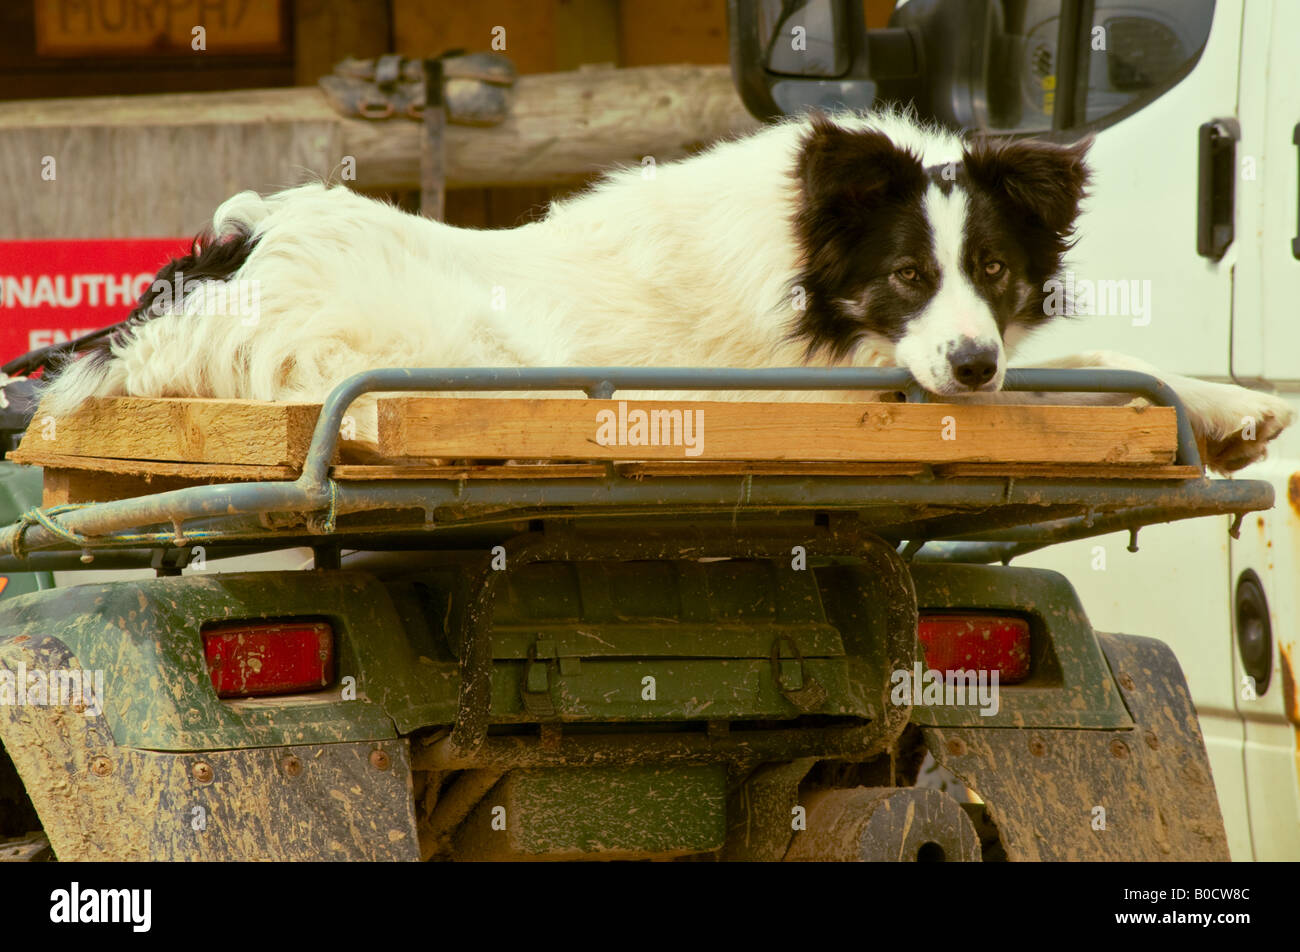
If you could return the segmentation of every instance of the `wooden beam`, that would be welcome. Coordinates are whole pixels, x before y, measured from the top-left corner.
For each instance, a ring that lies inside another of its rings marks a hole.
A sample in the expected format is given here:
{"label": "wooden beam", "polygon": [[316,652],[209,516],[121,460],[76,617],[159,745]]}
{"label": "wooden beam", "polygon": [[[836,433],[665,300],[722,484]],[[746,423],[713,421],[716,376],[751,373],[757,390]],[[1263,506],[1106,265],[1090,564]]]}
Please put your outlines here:
{"label": "wooden beam", "polygon": [[[699,462],[691,461],[614,463],[615,469],[620,476],[637,479],[648,477],[743,476],[893,477],[922,475],[928,469],[925,463],[865,463],[845,462],[811,463],[795,461],[775,462],[748,461]],[[985,477],[1093,479],[1196,479],[1204,474],[1199,467],[1190,466],[1143,464],[1107,464],[985,463],[974,462],[938,464],[928,467],[934,477]]]}
{"label": "wooden beam", "polygon": [[444,465],[408,464],[402,465],[337,464],[331,467],[330,474],[335,480],[347,482],[364,481],[413,480],[522,479],[602,478],[607,475],[606,464],[569,463],[549,465],[545,464]]}
{"label": "wooden beam", "polygon": [[558,460],[764,460],[951,463],[976,462],[1077,464],[1171,464],[1176,450],[1175,413],[1169,408],[861,403],[648,402],[553,399],[474,399],[407,397],[379,399],[379,452],[387,457],[448,458],[480,457]]}
{"label": "wooden beam", "polygon": [[[252,481],[247,476],[235,477],[228,474],[214,475],[210,472],[205,478],[186,476],[161,476],[108,472],[97,469],[62,469],[46,467],[43,474],[42,506],[47,507],[69,503],[102,502],[132,498],[196,486],[236,481]],[[208,470],[219,470],[217,466]]]}
{"label": "wooden beam", "polygon": [[301,467],[321,408],[315,404],[191,398],[162,398],[113,397],[88,400],[75,414],[57,419],[43,418],[39,409],[18,450],[10,457],[19,462],[34,462],[49,455],[171,462]]}
{"label": "wooden beam", "polygon": [[24,453],[20,462],[43,467],[43,507],[71,503],[99,502],[130,498],[195,486],[233,482],[291,480],[297,478],[299,470],[286,466],[259,466],[228,464],[194,464],[71,456],[37,453]]}
{"label": "wooden beam", "polygon": [[[363,189],[418,189],[421,124],[408,119],[373,121],[340,118],[315,87],[267,90],[30,101],[0,103],[0,169],[0,237],[28,239],[191,235],[208,222],[216,206],[241,189],[275,190],[315,177],[338,181],[347,156],[354,159],[356,177],[346,184]],[[446,172],[448,187],[569,184],[615,163],[637,164],[647,154],[660,163],[693,153],[719,139],[753,130],[758,124],[742,107],[725,67],[668,66],[633,69],[598,69],[520,77],[513,92],[511,116],[495,128],[446,127]],[[56,159],[54,181],[41,177],[45,155]],[[114,156],[113,175],[103,175],[103,156]]]}
{"label": "wooden beam", "polygon": [[114,475],[138,476],[147,480],[156,477],[173,477],[201,482],[293,480],[301,474],[296,467],[230,464],[191,463],[61,455],[52,453],[24,452],[20,460],[10,454],[8,459],[28,465],[43,467],[47,472],[55,470],[75,470]]}
{"label": "wooden beam", "polygon": [[[659,164],[692,154],[717,140],[757,129],[759,123],[744,110],[725,67],[666,66],[631,69],[594,69],[519,77],[509,119],[491,128],[447,127],[447,179],[449,187],[568,184],[617,163],[638,164],[643,156],[652,155]],[[357,158],[357,185],[364,187],[412,187],[418,184],[418,126],[402,119],[383,123],[348,120],[343,121],[343,148]]]}
{"label": "wooden beam", "polygon": [[909,462],[862,463],[857,462],[747,461],[706,461],[621,462],[613,464],[617,473],[628,478],[697,476],[803,476],[890,477],[922,475],[926,470],[926,464]]}

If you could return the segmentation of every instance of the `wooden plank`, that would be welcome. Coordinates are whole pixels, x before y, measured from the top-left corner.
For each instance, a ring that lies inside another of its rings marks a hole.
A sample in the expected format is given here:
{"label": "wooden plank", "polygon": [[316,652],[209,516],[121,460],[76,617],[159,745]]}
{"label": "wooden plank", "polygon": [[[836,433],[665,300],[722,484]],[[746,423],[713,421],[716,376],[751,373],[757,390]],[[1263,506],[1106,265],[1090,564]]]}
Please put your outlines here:
{"label": "wooden plank", "polygon": [[300,470],[293,466],[189,463],[74,456],[28,451],[19,460],[11,453],[8,459],[28,465],[41,466],[47,470],[70,470],[85,471],[93,474],[130,475],[144,477],[180,477],[202,482],[280,480],[294,480],[300,475]]}
{"label": "wooden plank", "polygon": [[379,452],[388,457],[661,460],[770,460],[943,463],[976,462],[1082,464],[1163,464],[1172,462],[1176,448],[1175,413],[1169,408],[861,403],[649,402],[548,399],[499,399],[406,397],[379,399]]}
{"label": "wooden plank", "polygon": [[[761,125],[745,109],[733,87],[727,66],[679,66],[597,69],[520,76],[515,86],[510,116],[498,126],[483,128],[447,126],[447,187],[568,184],[617,164],[639,165],[642,157],[652,155],[659,164],[693,154],[719,139],[748,133]],[[418,125],[408,121],[373,122],[343,119],[343,152],[357,157],[357,186],[369,188],[410,187],[418,183]]]}
{"label": "wooden plank", "polygon": [[553,464],[489,465],[457,466],[451,465],[361,465],[342,464],[331,467],[331,476],[338,481],[368,481],[402,479],[445,479],[449,480],[472,479],[528,479],[599,478],[605,476],[607,471],[605,464]]}
{"label": "wooden plank", "polygon": [[42,506],[47,507],[69,503],[103,502],[137,497],[231,480],[217,477],[202,479],[183,477],[121,474],[81,469],[56,469],[46,468],[44,472]]}
{"label": "wooden plank", "polygon": [[39,407],[36,416],[37,424],[30,427],[13,459],[28,463],[31,454],[181,462],[301,467],[321,408],[318,404],[187,398],[108,397],[89,400],[75,413],[43,426]]}
{"label": "wooden plank", "polygon": [[912,476],[925,473],[926,465],[922,463],[853,463],[735,461],[702,462],[690,461],[671,461],[667,462],[627,462],[613,464],[619,475],[630,478],[677,476],[829,476],[874,477]]}
{"label": "wooden plank", "polygon": [[[615,463],[615,469],[620,475],[631,478],[675,476],[734,476],[738,475],[879,477],[920,475],[927,465],[919,463],[850,463],[748,462],[685,462],[647,462]],[[1204,474],[1199,467],[1174,465],[1124,465],[1016,463],[951,463],[932,466],[933,475],[940,477],[982,477],[1136,479],[1183,479],[1198,478]]]}
{"label": "wooden plank", "polygon": [[954,463],[934,466],[935,475],[943,477],[996,477],[1089,479],[1195,479],[1205,475],[1200,467],[1170,464],[1164,465],[1078,464],[1064,465],[1025,463],[1015,464],[993,463]]}

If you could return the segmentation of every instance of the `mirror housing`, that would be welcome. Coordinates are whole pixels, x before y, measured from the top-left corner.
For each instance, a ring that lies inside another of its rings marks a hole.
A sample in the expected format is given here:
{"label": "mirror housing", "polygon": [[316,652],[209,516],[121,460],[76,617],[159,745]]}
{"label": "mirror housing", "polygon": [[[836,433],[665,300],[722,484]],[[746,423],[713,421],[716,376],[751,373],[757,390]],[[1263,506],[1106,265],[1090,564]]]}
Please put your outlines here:
{"label": "mirror housing", "polygon": [[881,79],[901,80],[920,76],[918,51],[911,31],[904,29],[866,30],[861,1],[843,0],[728,0],[727,7],[733,81],[747,109],[763,121],[816,108],[865,110],[876,102]]}

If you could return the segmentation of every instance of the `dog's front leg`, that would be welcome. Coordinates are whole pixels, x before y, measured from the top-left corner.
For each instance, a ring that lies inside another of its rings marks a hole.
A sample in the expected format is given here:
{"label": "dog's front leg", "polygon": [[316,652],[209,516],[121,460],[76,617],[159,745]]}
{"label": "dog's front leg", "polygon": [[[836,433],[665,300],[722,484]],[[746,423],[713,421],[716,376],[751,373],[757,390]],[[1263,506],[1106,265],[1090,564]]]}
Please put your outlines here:
{"label": "dog's front leg", "polygon": [[[1194,432],[1204,446],[1204,462],[1212,471],[1228,474],[1265,457],[1267,444],[1293,422],[1295,415],[1291,406],[1282,399],[1235,385],[1214,383],[1165,372],[1140,359],[1108,351],[1091,351],[1036,364],[1044,368],[1129,370],[1150,374],[1172,387],[1182,401]],[[1123,405],[1133,401],[1129,394],[1057,393],[1006,392],[992,394],[975,394],[963,399],[979,402],[1019,403],[1041,403],[1064,402],[1074,405]]]}

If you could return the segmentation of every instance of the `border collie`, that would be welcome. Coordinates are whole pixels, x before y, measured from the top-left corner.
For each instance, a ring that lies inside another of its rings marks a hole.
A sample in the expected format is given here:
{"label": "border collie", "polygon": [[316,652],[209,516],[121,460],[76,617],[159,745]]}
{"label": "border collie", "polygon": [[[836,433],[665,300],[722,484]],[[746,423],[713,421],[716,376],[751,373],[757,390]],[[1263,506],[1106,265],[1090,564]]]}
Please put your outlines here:
{"label": "border collie", "polygon": [[[1089,177],[1085,143],[1067,147],[1031,140],[963,139],[898,112],[793,118],[685,160],[653,168],[616,171],[581,196],[554,204],[544,219],[509,230],[467,230],[420,218],[338,187],[308,184],[265,197],[246,191],[224,202],[190,255],[169,264],[126,322],[62,368],[45,393],[42,411],[58,416],[99,395],[182,396],[320,401],[342,378],[375,367],[572,366],[616,365],[750,367],[902,365],[928,390],[946,399],[1061,401],[1061,395],[999,394],[1010,354],[1026,335],[1051,322],[1048,291],[1062,266]],[[1287,402],[1243,388],[1162,374],[1141,361],[1109,353],[1089,353],[1054,362],[1049,366],[1135,369],[1159,375],[1180,393],[1212,468],[1226,473],[1263,457],[1265,444],[1293,420]],[[880,394],[734,393],[731,398],[811,400],[873,399]],[[1128,402],[1132,397],[1078,394],[1067,402]],[[242,307],[212,307],[214,289]],[[1253,418],[1255,433],[1242,433],[1244,418]]]}

